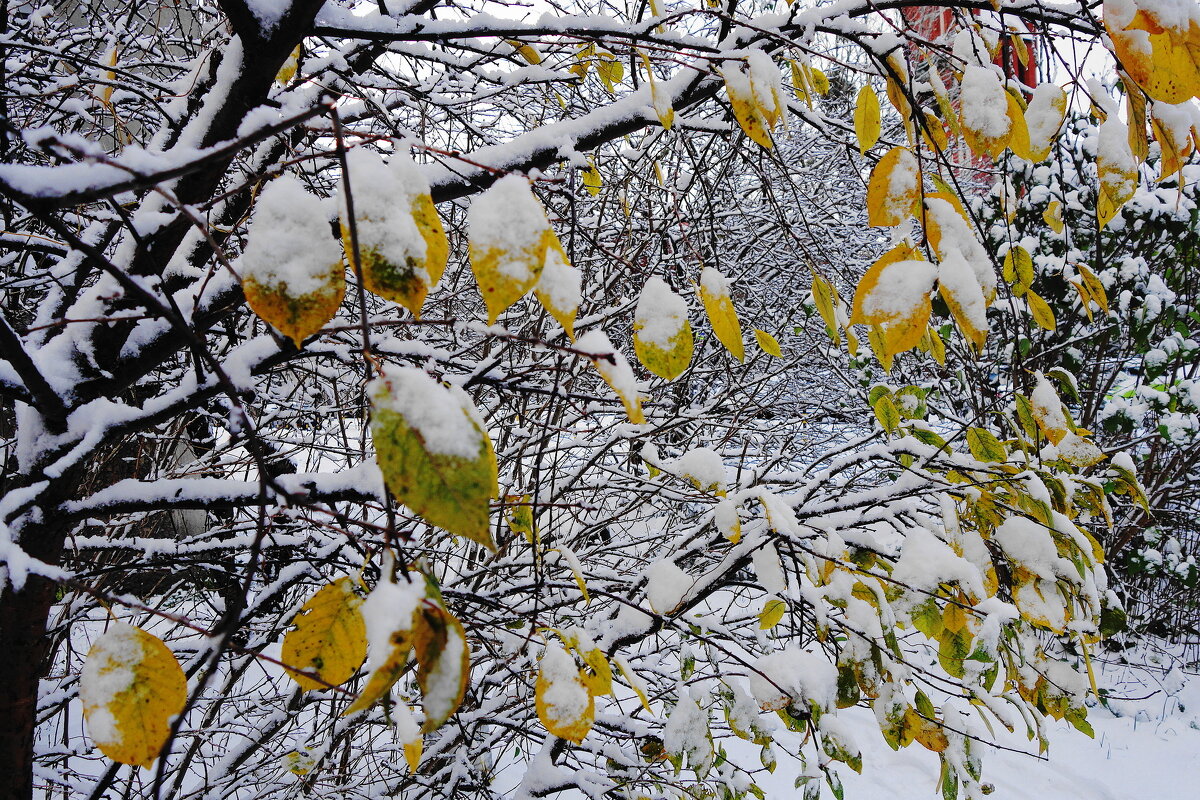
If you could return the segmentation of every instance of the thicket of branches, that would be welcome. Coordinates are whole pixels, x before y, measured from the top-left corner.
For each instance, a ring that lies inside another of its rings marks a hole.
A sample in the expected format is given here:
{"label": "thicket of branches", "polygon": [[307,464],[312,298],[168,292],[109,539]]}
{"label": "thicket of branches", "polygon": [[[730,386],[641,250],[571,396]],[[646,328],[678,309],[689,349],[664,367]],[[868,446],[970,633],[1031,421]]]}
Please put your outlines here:
{"label": "thicket of branches", "polygon": [[[4,3],[0,122],[3,296],[0,320],[1,549],[0,650],[12,658],[0,691],[0,783],[4,797],[548,796],[762,796],[763,775],[778,768],[807,797],[840,790],[836,768],[863,769],[860,748],[837,722],[838,708],[871,706],[891,747],[918,742],[942,758],[944,795],[980,796],[985,719],[1042,738],[1041,717],[1066,718],[1085,731],[1089,652],[1119,601],[1107,588],[1099,542],[1128,546],[1150,519],[1125,449],[1145,457],[1147,437],[1089,435],[1142,352],[1116,273],[1073,305],[1062,278],[1065,261],[1108,258],[1097,234],[1095,147],[1062,185],[1094,187],[1066,204],[1070,254],[1043,220],[1042,167],[972,156],[960,138],[958,72],[989,69],[999,43],[1028,41],[1044,59],[1046,76],[1106,110],[1114,102],[1062,55],[1096,47],[1104,28],[1090,7],[948,2],[964,41],[929,41],[897,12],[918,2],[774,5],[549,3],[545,15],[494,2],[270,0]],[[434,696],[427,662],[398,669],[395,690],[363,713],[342,716],[379,658],[349,681],[321,681],[321,664],[287,664],[279,644],[313,592],[347,574],[362,595],[410,578],[436,586],[421,602],[465,628],[471,671],[456,714],[421,736],[408,711]],[[481,418],[499,471],[487,537],[458,537],[397,501],[376,465],[368,381],[405,365],[462,390]],[[418,317],[363,288],[356,232],[335,201],[354,152],[419,164],[449,241],[448,267]],[[284,175],[327,204],[309,235],[347,244],[345,300],[317,334],[295,343],[250,311],[242,288],[260,197]],[[186,700],[149,770],[107,759],[84,728],[79,683],[90,646],[119,619],[165,640],[188,678]],[[501,176],[526,176],[584,287],[571,338],[530,293],[488,325],[472,265],[470,208]],[[940,298],[926,326],[933,280],[901,321],[853,316],[876,289],[863,273],[894,245],[911,242],[911,263],[954,260],[930,232],[923,203],[962,198],[963,247],[998,286],[990,334]],[[696,343],[682,375],[665,381],[634,360],[639,294],[652,276],[686,299]],[[886,152],[907,145],[920,168],[902,229],[868,227],[867,182]],[[591,712],[582,737],[547,731],[544,689],[563,647]],[[735,358],[696,291],[706,267],[729,278],[746,358]],[[1187,508],[1196,444],[1173,439],[1178,468],[1149,488],[1153,503]],[[729,98],[753,52],[775,63],[780,92]],[[1011,220],[972,197],[978,183],[1020,186],[1026,207]],[[1046,238],[1029,282],[1002,269],[1009,244]],[[606,375],[632,361],[647,421],[639,423]],[[1030,282],[1053,304],[1057,333],[1040,332],[1025,298]],[[856,118],[866,84],[885,99],[880,131]],[[1170,380],[1191,379],[1193,344],[1171,350]],[[1075,326],[1114,307],[1111,340]],[[1142,76],[1119,91],[1153,101],[1160,87]],[[947,74],[953,96],[940,105],[929,75]],[[306,667],[317,688],[305,692],[284,669]],[[1179,229],[1194,242],[1195,210]],[[1069,163],[1070,139],[1049,163]],[[898,347],[901,323],[918,336]]]}

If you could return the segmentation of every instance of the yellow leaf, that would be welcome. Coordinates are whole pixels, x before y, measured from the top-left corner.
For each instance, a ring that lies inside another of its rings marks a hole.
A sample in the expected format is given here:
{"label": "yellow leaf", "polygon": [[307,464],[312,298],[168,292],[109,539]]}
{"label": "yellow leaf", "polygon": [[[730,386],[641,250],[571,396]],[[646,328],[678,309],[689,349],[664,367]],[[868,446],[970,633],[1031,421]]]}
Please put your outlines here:
{"label": "yellow leaf", "polygon": [[403,751],[405,759],[411,773],[416,773],[419,766],[423,751],[423,740],[419,738],[414,741],[403,744]]}
{"label": "yellow leaf", "polygon": [[281,86],[286,86],[294,77],[298,70],[299,58],[301,54],[301,45],[298,44],[291,53],[280,68],[276,77],[276,82]]}
{"label": "yellow leaf", "polygon": [[1118,3],[1113,0],[1104,2],[1104,19],[1115,53],[1130,76],[1153,98],[1169,104],[1178,104],[1200,95],[1200,23],[1187,15],[1169,20],[1160,15],[1158,6],[1143,1]]}
{"label": "yellow leaf", "polygon": [[[407,155],[396,153],[386,165],[379,155],[360,147],[347,154],[358,247],[362,259],[361,270],[364,285],[369,291],[403,306],[418,318],[427,293],[439,282],[447,264],[449,249],[448,239],[431,197],[429,185],[414,162]],[[340,190],[342,239],[348,262],[354,264],[354,249],[349,225],[345,180]]]}
{"label": "yellow leaf", "polygon": [[1024,296],[1029,306],[1031,314],[1035,322],[1045,330],[1052,331],[1056,329],[1056,321],[1052,310],[1043,298],[1035,292],[1029,289]]}
{"label": "yellow leaf", "polygon": [[1007,98],[1007,113],[1010,121],[1011,131],[1008,146],[1017,157],[1033,162],[1042,160],[1034,157],[1031,147],[1030,134],[1027,124],[1025,114],[1018,101],[1011,92],[1006,92]]}
{"label": "yellow leaf", "polygon": [[598,54],[600,58],[596,65],[597,73],[607,90],[611,93],[615,92],[616,86],[622,82],[624,74],[624,66],[622,62],[610,53],[602,52]]}
{"label": "yellow leaf", "polygon": [[815,67],[807,66],[806,69],[809,81],[814,91],[821,96],[827,96],[830,90],[830,84],[827,76],[823,71]]}
{"label": "yellow leaf", "polygon": [[439,602],[427,599],[420,603],[413,619],[413,648],[417,664],[417,682],[422,692],[425,717],[421,732],[427,733],[438,729],[458,708],[465,694],[469,677],[469,650],[464,629],[460,621]]}
{"label": "yellow leaf", "polygon": [[1100,186],[1097,207],[1099,224],[1102,229],[1127,201],[1133,197],[1136,191],[1138,175],[1137,162],[1129,148],[1127,126],[1113,115],[1100,126],[1100,144],[1097,155],[1097,169]]}
{"label": "yellow leaf", "polygon": [[1071,433],[1072,424],[1063,407],[1057,392],[1047,379],[1039,372],[1037,376],[1037,383],[1029,398],[1031,415],[1044,436],[1053,444],[1057,445]]}
{"label": "yellow leaf", "polygon": [[690,363],[693,352],[693,334],[688,318],[686,301],[672,291],[666,282],[657,277],[651,277],[646,283],[639,298],[633,327],[635,352],[640,362],[651,372],[667,380],[672,380],[680,375]]}
{"label": "yellow leaf", "polygon": [[583,182],[586,189],[592,196],[596,196],[600,193],[603,183],[602,177],[596,166],[589,160],[589,165],[587,169],[583,171]]}
{"label": "yellow leaf", "polygon": [[542,56],[532,45],[515,40],[506,40],[523,59],[532,65],[539,65],[542,61]]}
{"label": "yellow leaf", "polygon": [[913,732],[913,739],[926,748],[934,752],[942,752],[948,748],[949,742],[948,738],[938,724],[924,718],[910,706],[905,713],[905,723]]}
{"label": "yellow leaf", "polygon": [[723,275],[715,269],[706,267],[701,274],[699,292],[702,303],[716,337],[739,362],[744,361],[745,354],[740,323],[732,301],[727,281]]}
{"label": "yellow leaf", "polygon": [[1126,73],[1121,72],[1121,76],[1126,85],[1126,99],[1127,121],[1129,132],[1129,142],[1130,150],[1139,163],[1145,163],[1149,153],[1149,145],[1146,127],[1146,103],[1144,94],[1140,91]]}
{"label": "yellow leaf", "polygon": [[539,663],[539,670],[535,688],[535,705],[538,717],[547,731],[554,735],[577,744],[583,741],[592,726],[595,712],[593,696],[584,681],[582,673],[569,653],[556,643],[549,643]]}
{"label": "yellow leaf", "polygon": [[771,124],[766,110],[761,103],[749,72],[745,71],[740,64],[736,63],[724,68],[721,72],[725,80],[725,88],[736,120],[747,136],[764,148],[772,149],[773,143],[770,132]]}
{"label": "yellow leaf", "polygon": [[1092,300],[1096,303],[1107,316],[1109,309],[1106,292],[1102,282],[1087,265],[1080,263],[1076,265],[1088,294]]}
{"label": "yellow leaf", "polygon": [[1012,287],[1013,294],[1018,297],[1024,295],[1031,285],[1034,278],[1034,270],[1031,256],[1026,249],[1018,245],[1013,245],[1005,256],[1002,268],[1002,276]]}
{"label": "yellow leaf", "polygon": [[887,152],[876,165],[871,174],[867,194],[868,221],[871,226],[893,226],[902,224],[917,212],[922,195],[919,164],[911,152],[905,147],[895,147]]}
{"label": "yellow leaf", "polygon": [[526,180],[513,173],[499,179],[486,191],[474,200],[468,214],[469,253],[471,266],[488,311],[488,323],[493,324],[499,315],[536,285],[544,267],[548,249],[557,244],[557,239],[546,218],[545,213]]}
{"label": "yellow leaf", "polygon": [[956,250],[948,253],[942,258],[938,271],[938,289],[960,330],[977,352],[981,352],[985,345],[988,332],[988,324],[986,314],[987,303],[981,286],[973,270],[960,253]]}
{"label": "yellow leaf", "polygon": [[581,675],[590,693],[595,697],[607,695],[612,693],[613,674],[609,663],[602,650],[598,648],[592,648],[585,651],[580,651],[580,655],[584,662],[586,668]]}
{"label": "yellow leaf", "polygon": [[782,619],[787,609],[786,603],[782,600],[776,597],[772,597],[767,600],[758,616],[759,622],[759,628],[762,630],[769,630],[775,627]]}
{"label": "yellow leaf", "polygon": [[599,329],[590,331],[578,339],[576,345],[581,352],[587,355],[602,378],[617,394],[621,399],[630,422],[637,424],[644,424],[646,419],[641,407],[641,399],[632,369],[624,356],[614,348],[606,334]]}
{"label": "yellow leaf", "polygon": [[258,316],[288,337],[299,347],[304,339],[316,333],[334,316],[344,296],[345,284],[340,248],[327,234],[329,221],[323,203],[294,178],[285,175],[273,181],[262,191],[249,229],[247,246],[239,262],[244,293],[248,304]]}
{"label": "yellow leaf", "polygon": [[869,84],[863,86],[858,93],[853,117],[856,136],[861,154],[863,154],[877,143],[881,134],[881,110],[877,94]]}
{"label": "yellow leaf", "polygon": [[1051,228],[1056,233],[1061,234],[1065,228],[1065,224],[1062,215],[1062,205],[1061,201],[1055,200],[1049,203],[1046,209],[1043,213],[1043,219]]}
{"label": "yellow leaf", "polygon": [[[168,740],[171,718],[183,711],[187,694],[186,678],[175,657],[160,639],[138,628],[118,622],[93,643],[83,667],[79,684],[79,694],[88,731],[95,744],[106,756],[120,763],[150,767]],[[16,657],[28,657],[28,654],[12,654]]]}
{"label": "yellow leaf", "polygon": [[674,116],[674,111],[670,97],[667,92],[660,87],[655,77],[650,59],[645,53],[640,53],[650,87],[651,103],[656,115],[665,130],[671,130]]}
{"label": "yellow leaf", "polygon": [[921,258],[919,253],[909,245],[903,244],[895,247],[879,258],[866,272],[856,288],[849,324],[864,324],[881,326],[879,346],[873,346],[877,353],[889,357],[914,348],[924,335],[932,309],[930,295],[936,275],[934,266]]}
{"label": "yellow leaf", "polygon": [[290,667],[317,675],[324,684],[292,669],[287,672],[305,691],[326,688],[326,684],[341,685],[352,677],[366,657],[365,625],[360,610],[362,600],[356,592],[351,578],[344,576],[318,590],[301,608],[291,623],[296,627],[288,631],[282,643],[281,660]]}
{"label": "yellow leaf", "polygon": [[1067,94],[1062,88],[1049,83],[1037,86],[1028,107],[1021,118],[1020,126],[1026,139],[1027,154],[1019,152],[1017,139],[1020,132],[1014,124],[1013,140],[1009,143],[1015,154],[1037,164],[1049,157],[1054,140],[1065,118],[1068,104]]}
{"label": "yellow leaf", "polygon": [[[965,67],[961,88],[961,109],[959,120],[964,140],[975,154],[995,159],[1003,152],[1009,141],[1012,131],[1012,123],[1008,116],[1010,97],[997,74],[987,67],[969,65]],[[1005,109],[997,114],[1000,108]]]}
{"label": "yellow leaf", "polygon": [[302,776],[308,774],[316,764],[315,759],[306,751],[292,751],[284,755],[283,760],[285,768],[293,774]]}
{"label": "yellow leaf", "polygon": [[645,685],[641,679],[635,674],[630,666],[624,659],[616,655],[613,659],[627,683],[636,693],[642,706],[648,714],[653,713],[648,701],[648,697]]}
{"label": "yellow leaf", "polygon": [[388,367],[367,387],[372,402],[371,429],[377,459],[388,489],[399,500],[429,523],[493,549],[489,525],[489,500],[498,496],[496,457],[482,420],[467,395],[461,389],[444,387],[419,369]]}
{"label": "yellow leaf", "polygon": [[582,297],[581,285],[582,279],[581,272],[570,264],[559,240],[555,237],[549,243],[546,249],[544,266],[535,289],[535,295],[541,305],[563,328],[570,339],[575,340],[574,323]]}
{"label": "yellow leaf", "polygon": [[534,544],[536,539],[531,495],[505,495],[506,516],[509,526],[513,533],[521,533],[530,545]]}
{"label": "yellow leaf", "polygon": [[778,358],[782,358],[782,351],[779,343],[774,336],[760,329],[755,329],[754,334],[758,345],[763,351],[772,356]]}
{"label": "yellow leaf", "polygon": [[822,276],[817,273],[810,265],[812,276],[812,291],[814,302],[826,326],[826,331],[836,345],[840,345],[840,336],[836,310],[839,300],[836,288]]}

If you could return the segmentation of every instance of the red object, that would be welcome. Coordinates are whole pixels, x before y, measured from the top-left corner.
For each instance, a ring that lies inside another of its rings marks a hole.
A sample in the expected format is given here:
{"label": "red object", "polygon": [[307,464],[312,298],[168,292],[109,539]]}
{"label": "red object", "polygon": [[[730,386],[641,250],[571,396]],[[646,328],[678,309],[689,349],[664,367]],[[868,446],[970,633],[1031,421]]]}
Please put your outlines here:
{"label": "red object", "polygon": [[[912,30],[920,36],[929,40],[935,40],[955,31],[960,27],[953,9],[935,7],[911,7],[902,9],[901,13]],[[1027,57],[1022,65],[1011,37],[1004,37],[994,62],[1003,69],[1006,76],[1016,79],[1031,89],[1038,84],[1038,75],[1036,54],[1029,39],[1022,38],[1021,42],[1026,47]]]}

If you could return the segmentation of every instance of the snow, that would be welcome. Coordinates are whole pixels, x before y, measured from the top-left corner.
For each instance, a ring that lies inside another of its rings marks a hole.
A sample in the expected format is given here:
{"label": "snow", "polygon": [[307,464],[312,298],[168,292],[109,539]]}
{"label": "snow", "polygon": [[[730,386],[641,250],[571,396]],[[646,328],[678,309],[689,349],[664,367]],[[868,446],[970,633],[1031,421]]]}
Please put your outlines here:
{"label": "snow", "polygon": [[1034,390],[1030,394],[1031,407],[1036,418],[1040,419],[1048,429],[1060,431],[1068,431],[1070,427],[1068,420],[1063,410],[1061,401],[1056,390],[1047,378],[1039,370]]}
{"label": "snow", "polygon": [[1031,149],[1037,151],[1048,146],[1062,124],[1065,105],[1064,90],[1052,83],[1044,83],[1037,86],[1033,92],[1025,112],[1025,117]]}
{"label": "snow", "polygon": [[367,670],[372,671],[386,664],[394,649],[393,634],[411,629],[413,614],[424,595],[424,580],[418,576],[412,580],[396,582],[381,580],[371,592],[361,606],[361,612],[365,623],[368,647]]}
{"label": "snow", "polygon": [[753,567],[759,582],[765,590],[773,594],[783,594],[786,590],[785,576],[779,555],[773,543],[769,543],[753,551],[751,558]]}
{"label": "snow", "polygon": [[635,326],[638,330],[638,336],[643,342],[665,349],[670,349],[673,340],[688,322],[687,305],[684,299],[672,291],[668,284],[661,278],[655,276],[648,279],[640,295],[635,314]]}
{"label": "snow", "polygon": [[520,175],[510,174],[499,179],[487,190],[473,200],[467,216],[469,238],[472,246],[482,252],[494,250],[502,254],[496,268],[501,273],[517,281],[531,281],[534,277],[531,266],[522,254],[537,245],[549,227],[542,205],[533,194],[528,180]]}
{"label": "snow", "polygon": [[1075,575],[1072,564],[1059,556],[1053,538],[1045,526],[1029,518],[1015,515],[1007,517],[994,531],[992,538],[1014,564],[1021,566],[1045,580],[1052,581],[1060,574],[1069,578]]}
{"label": "snow", "polygon": [[580,271],[568,263],[556,248],[549,248],[543,268],[536,290],[545,295],[551,306],[555,309],[565,310],[576,309],[582,301],[582,276]]}
{"label": "snow", "polygon": [[542,698],[549,718],[568,725],[584,717],[587,711],[589,700],[588,690],[580,678],[578,666],[573,658],[562,646],[555,642],[550,642],[539,662],[540,678],[547,683]]}
{"label": "snow", "polygon": [[750,676],[751,692],[763,710],[777,710],[792,704],[804,707],[811,702],[824,709],[832,707],[836,696],[837,668],[824,653],[815,653],[793,646],[761,657],[754,664],[755,671]]}
{"label": "snow", "polygon": [[884,267],[874,288],[864,300],[862,306],[864,315],[869,318],[890,319],[907,316],[914,307],[923,302],[932,288],[936,274],[936,268],[931,262],[920,260],[905,260],[891,263]]}
{"label": "snow", "polygon": [[[481,433],[482,423],[469,397],[459,387],[445,387],[421,370],[410,367],[387,366],[367,387],[375,409],[386,409],[399,413],[408,425],[419,433],[428,452],[466,459],[477,459],[482,451]],[[470,425],[473,420],[481,427]]]}
{"label": "snow", "polygon": [[938,267],[938,284],[947,290],[957,303],[958,311],[969,320],[971,326],[977,330],[984,331],[988,329],[986,300],[974,270],[959,250],[955,248],[948,251],[940,260]]}
{"label": "snow", "polygon": [[653,562],[643,572],[646,582],[645,593],[650,606],[657,614],[668,615],[679,606],[687,592],[694,584],[694,579],[668,558]]}
{"label": "snow", "polygon": [[702,447],[691,450],[675,461],[671,468],[675,473],[692,480],[701,488],[707,490],[726,491],[728,479],[724,463],[720,455],[711,449]]}
{"label": "snow", "polygon": [[729,284],[727,279],[717,270],[711,267],[706,267],[701,271],[700,280],[700,286],[704,292],[714,297],[729,296]]}
{"label": "snow", "polygon": [[142,661],[144,649],[137,630],[128,624],[117,622],[94,643],[81,671],[79,688],[80,700],[88,711],[87,726],[90,736],[98,743],[105,745],[118,745],[124,737],[107,707],[124,692],[131,688],[137,677],[134,667]]}
{"label": "snow", "polygon": [[289,295],[297,296],[327,289],[331,271],[340,271],[341,248],[330,234],[326,204],[307,190],[300,181],[287,174],[270,182],[261,194],[248,230],[246,248],[238,262],[242,277],[266,286],[286,284]]}
{"label": "snow", "polygon": [[[360,251],[373,251],[401,269],[408,267],[418,272],[427,286],[432,281],[425,267],[426,243],[412,215],[413,204],[418,197],[429,192],[428,184],[411,158],[401,153],[394,154],[386,165],[378,154],[360,147],[346,153],[355,216],[356,230]],[[349,223],[345,193],[347,184],[343,180],[339,192],[340,212],[343,229],[349,231]],[[348,232],[345,241],[349,243]]]}
{"label": "snow", "polygon": [[[598,328],[579,337],[575,346],[582,352],[601,357],[592,360],[596,369],[610,386],[624,398],[634,399],[638,396],[637,380],[631,366],[623,354],[616,350],[606,334]],[[612,355],[611,361],[602,356]]]}
{"label": "snow", "polygon": [[1011,121],[1007,113],[1007,94],[999,77],[991,67],[969,65],[964,68],[960,97],[962,108],[962,117],[964,126],[992,139],[1002,139],[1010,133]]}
{"label": "snow", "polygon": [[960,556],[946,543],[925,528],[912,528],[906,534],[900,557],[891,576],[897,581],[918,590],[935,590],[940,583],[957,581],[963,589],[977,597],[983,597],[985,593],[981,575],[975,566]]}
{"label": "snow", "polygon": [[707,762],[713,754],[713,746],[709,736],[708,715],[702,708],[694,692],[689,692],[680,699],[668,718],[662,733],[663,748],[667,752],[679,756],[688,755],[689,765],[694,768]]}

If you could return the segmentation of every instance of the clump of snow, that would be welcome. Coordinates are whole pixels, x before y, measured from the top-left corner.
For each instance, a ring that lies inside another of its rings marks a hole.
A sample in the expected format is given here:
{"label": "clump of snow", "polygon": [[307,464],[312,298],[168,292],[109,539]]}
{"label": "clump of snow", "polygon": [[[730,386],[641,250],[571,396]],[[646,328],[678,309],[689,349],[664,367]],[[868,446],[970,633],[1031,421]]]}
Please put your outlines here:
{"label": "clump of snow", "polygon": [[414,611],[424,595],[424,580],[417,578],[411,581],[394,582],[390,580],[381,580],[371,592],[361,606],[361,611],[365,625],[368,647],[367,670],[372,671],[384,665],[394,649],[393,635],[411,630]]}
{"label": "clump of snow", "polygon": [[416,368],[388,366],[367,387],[374,408],[393,411],[401,415],[407,425],[418,432],[428,452],[468,459],[478,458],[483,445],[481,434],[483,423],[469,397],[459,387],[445,387],[421,370]]}
{"label": "clump of snow", "polygon": [[750,690],[763,710],[779,710],[793,703],[805,708],[810,702],[825,710],[833,706],[836,695],[837,667],[823,654],[808,652],[795,646],[760,657],[755,663],[755,670],[750,677]]}
{"label": "clump of snow", "polygon": [[330,235],[329,220],[325,202],[309,192],[301,182],[285,174],[269,183],[260,196],[247,234],[248,242],[239,262],[242,277],[266,286],[286,285],[289,294],[297,296],[327,289],[331,274],[341,270],[341,250],[336,240]]}
{"label": "clump of snow", "polygon": [[1039,371],[1036,376],[1037,380],[1035,387],[1030,395],[1031,406],[1035,417],[1042,421],[1043,425],[1050,430],[1061,431],[1066,431],[1070,429],[1069,422],[1063,410],[1062,404],[1058,394],[1048,379]]}
{"label": "clump of snow", "polygon": [[863,314],[869,319],[887,320],[907,316],[913,308],[925,300],[932,289],[936,274],[935,266],[930,262],[922,260],[906,260],[891,263],[884,267],[874,288],[862,303]]}
{"label": "clump of snow", "polygon": [[453,712],[457,705],[463,677],[462,671],[466,663],[467,645],[461,629],[456,625],[446,625],[447,638],[444,647],[434,666],[426,677],[423,689],[423,707],[428,718],[443,719]]}
{"label": "clump of snow", "polygon": [[773,594],[783,594],[786,589],[786,581],[780,557],[776,548],[773,543],[768,542],[766,545],[753,551],[751,558],[755,573],[764,589]]}
{"label": "clump of snow", "polygon": [[88,711],[87,721],[88,731],[94,741],[101,745],[119,744],[124,738],[107,706],[132,687],[136,679],[135,667],[144,658],[144,649],[137,629],[125,623],[116,623],[92,645],[80,675],[79,693],[82,704]]}
{"label": "clump of snow", "polygon": [[693,481],[701,488],[707,490],[725,491],[727,487],[727,475],[724,463],[720,455],[711,449],[702,447],[691,450],[676,460],[672,466],[672,470],[678,474]]}
{"label": "clump of snow", "polygon": [[999,76],[991,67],[969,65],[964,68],[960,96],[962,121],[965,127],[991,139],[1003,139],[1009,135],[1012,123],[1007,112],[1008,104],[1007,95]]}
{"label": "clump of snow", "polygon": [[987,331],[988,325],[986,313],[987,303],[975,272],[960,251],[955,248],[948,251],[940,260],[938,267],[938,282],[950,295],[956,303],[958,312],[963,315],[976,330]]}
{"label": "clump of snow", "polygon": [[664,349],[671,349],[672,341],[688,323],[687,305],[685,300],[673,291],[663,279],[656,276],[648,279],[641,293],[635,312],[635,328],[638,332],[638,336],[643,342]]}
{"label": "clump of snow", "polygon": [[901,148],[891,169],[888,173],[888,183],[885,195],[885,205],[888,215],[893,218],[907,219],[912,213],[912,200],[920,194],[920,170],[916,157],[907,148]]}
{"label": "clump of snow", "polygon": [[561,310],[577,309],[582,300],[581,282],[582,276],[579,270],[568,263],[557,248],[552,247],[547,250],[544,266],[535,290],[544,295],[547,301],[554,309]]}
{"label": "clump of snow", "polygon": [[1052,83],[1042,83],[1035,88],[1031,97],[1024,115],[1027,127],[1031,149],[1035,151],[1046,149],[1062,125],[1066,103],[1065,93],[1062,88]]}
{"label": "clump of snow", "polygon": [[493,249],[502,255],[496,267],[499,272],[518,281],[532,281],[535,276],[526,256],[530,250],[537,247],[545,232],[551,230],[543,208],[533,193],[528,181],[519,175],[511,174],[498,179],[491,187],[474,199],[467,215],[468,232],[471,245],[483,253]]}
{"label": "clump of snow", "polygon": [[[426,243],[412,215],[413,204],[421,195],[429,193],[429,187],[416,165],[407,155],[396,153],[386,165],[378,154],[360,147],[346,154],[359,247],[364,251],[374,251],[390,262],[401,267],[408,265],[419,271],[426,284],[432,282],[424,265]],[[339,190],[340,211],[343,227],[348,231],[349,221],[345,179]]]}
{"label": "clump of snow", "polygon": [[700,287],[705,293],[714,297],[728,296],[730,292],[728,279],[717,270],[711,267],[706,267],[701,271],[700,280]]}
{"label": "clump of snow", "polygon": [[687,695],[682,696],[668,718],[663,728],[662,740],[664,751],[677,756],[687,755],[691,768],[703,768],[713,756],[713,747],[708,726],[708,716],[693,693],[689,691]]}
{"label": "clump of snow", "polygon": [[978,597],[985,596],[982,578],[977,568],[961,556],[957,555],[951,547],[925,528],[914,527],[907,532],[901,554],[892,575],[895,580],[918,590],[934,590],[940,583],[957,581],[964,589]]}
{"label": "clump of snow", "polygon": [[1068,576],[1074,573],[1073,565],[1059,556],[1053,539],[1046,527],[1026,517],[1010,516],[993,531],[993,539],[1011,561],[1024,567],[1044,580],[1053,581],[1060,574]]}
{"label": "clump of snow", "polygon": [[926,214],[936,226],[939,236],[937,246],[939,257],[943,259],[957,250],[971,267],[985,298],[989,300],[995,296],[997,283],[995,271],[987,251],[972,231],[967,222],[949,201],[939,198],[932,198],[925,201]]}
{"label": "clump of snow", "polygon": [[694,580],[671,560],[666,558],[654,562],[647,567],[643,574],[646,580],[645,593],[652,609],[658,614],[663,615],[670,614],[680,605],[687,592],[694,584]]}
{"label": "clump of snow", "polygon": [[546,712],[552,720],[568,725],[584,717],[590,701],[590,696],[580,677],[578,667],[574,659],[562,646],[555,642],[550,642],[539,662],[540,677],[546,684],[542,697]]}

